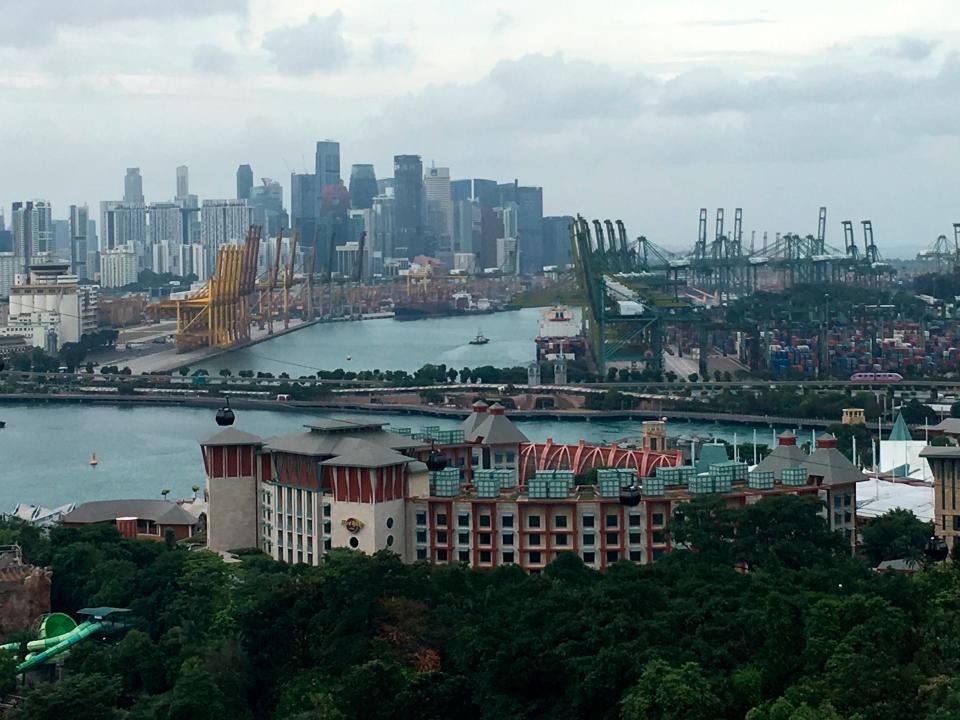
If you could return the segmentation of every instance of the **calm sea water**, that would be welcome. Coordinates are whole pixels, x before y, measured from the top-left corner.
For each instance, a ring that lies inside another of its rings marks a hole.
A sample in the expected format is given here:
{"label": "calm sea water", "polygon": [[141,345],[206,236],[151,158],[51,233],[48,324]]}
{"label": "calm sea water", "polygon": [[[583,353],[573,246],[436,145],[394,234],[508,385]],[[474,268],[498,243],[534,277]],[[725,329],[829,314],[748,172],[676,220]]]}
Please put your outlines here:
{"label": "calm sea water", "polygon": [[[25,406],[0,404],[0,420],[5,420],[8,426],[0,432],[0,511],[10,511],[19,502],[52,506],[68,502],[115,498],[159,498],[162,489],[171,489],[170,498],[191,497],[193,484],[204,486],[204,477],[198,440],[217,431],[212,410],[185,408],[52,405]],[[640,434],[640,422],[618,422],[524,421],[517,424],[533,442],[551,437],[557,442],[577,442],[581,437],[592,443],[606,443]],[[287,434],[322,416],[318,413],[307,413],[239,410],[236,427],[263,436]],[[391,423],[395,427],[420,427],[426,425],[455,428],[460,421],[424,416],[347,413],[333,413],[335,417]],[[732,440],[735,432],[740,443],[752,438],[752,430],[742,427],[680,422],[667,424],[670,435],[694,433]],[[758,430],[759,442],[770,442],[773,430],[765,427]],[[93,469],[88,461],[95,452],[100,465]]]}
{"label": "calm sea water", "polygon": [[[469,317],[435,318],[407,322],[385,319],[315,325],[250,347],[225,354],[195,366],[215,372],[223,368],[279,373],[286,372],[294,377],[324,370],[343,368],[349,370],[400,370],[413,371],[428,363],[443,364],[457,369],[487,365],[506,367],[526,365],[535,358],[535,340],[543,309],[523,309],[514,311]],[[476,346],[468,344],[480,330],[490,341],[487,345]]]}

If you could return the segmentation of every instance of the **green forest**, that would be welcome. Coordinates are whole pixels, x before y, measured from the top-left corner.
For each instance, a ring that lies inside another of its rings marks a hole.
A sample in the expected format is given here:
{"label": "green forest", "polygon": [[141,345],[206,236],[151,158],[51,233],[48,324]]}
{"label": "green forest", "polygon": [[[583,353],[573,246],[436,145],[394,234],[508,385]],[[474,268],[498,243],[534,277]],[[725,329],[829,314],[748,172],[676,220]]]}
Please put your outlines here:
{"label": "green forest", "polygon": [[[728,509],[719,498],[703,498],[684,506],[671,527],[675,541],[696,550],[679,550],[650,566],[617,563],[601,574],[585,567],[575,555],[562,555],[537,576],[509,566],[491,571],[403,563],[388,552],[369,557],[348,551],[332,551],[321,567],[283,565],[251,550],[229,565],[213,554],[176,545],[122,540],[112,526],[52,530],[47,537],[29,526],[8,522],[0,525],[0,542],[21,542],[27,560],[54,569],[53,609],[69,612],[94,604],[131,608],[136,628],[105,644],[79,644],[67,659],[63,680],[27,690],[24,704],[8,716],[17,720],[315,720],[460,719],[785,720],[944,720],[960,717],[960,577],[951,562],[910,575],[876,573],[823,523],[816,500],[781,495],[742,509]],[[867,536],[872,560],[916,547],[929,528],[902,514]]]}

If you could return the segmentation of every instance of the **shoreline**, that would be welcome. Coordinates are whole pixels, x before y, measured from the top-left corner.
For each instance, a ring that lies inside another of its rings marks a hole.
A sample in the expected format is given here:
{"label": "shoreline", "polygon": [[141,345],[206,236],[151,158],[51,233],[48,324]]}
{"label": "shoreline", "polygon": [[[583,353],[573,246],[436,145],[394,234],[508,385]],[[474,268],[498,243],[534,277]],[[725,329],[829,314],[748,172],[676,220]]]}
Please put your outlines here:
{"label": "shoreline", "polygon": [[[741,425],[766,425],[770,427],[826,428],[839,422],[832,419],[747,415],[706,412],[632,409],[628,410],[509,410],[509,416],[515,420],[546,420],[570,422],[656,420],[666,416],[667,421],[710,422]],[[229,404],[236,409],[295,412],[318,410],[328,412],[354,412],[375,414],[414,415],[460,419],[467,417],[471,411],[465,408],[447,408],[435,406],[350,403],[323,401],[279,401],[232,397]],[[158,406],[197,408],[220,408],[225,401],[218,397],[147,397],[139,395],[33,394],[0,394],[0,405],[79,404],[105,404],[119,407]]]}

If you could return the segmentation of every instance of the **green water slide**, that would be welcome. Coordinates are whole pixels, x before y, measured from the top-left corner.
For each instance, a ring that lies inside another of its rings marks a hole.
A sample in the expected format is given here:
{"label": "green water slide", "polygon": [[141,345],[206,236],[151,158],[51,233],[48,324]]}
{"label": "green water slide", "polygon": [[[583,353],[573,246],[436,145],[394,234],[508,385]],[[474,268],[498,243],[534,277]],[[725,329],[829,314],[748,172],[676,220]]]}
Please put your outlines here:
{"label": "green water slide", "polygon": [[[38,638],[26,643],[27,654],[17,667],[17,672],[25,672],[41,665],[64,653],[77,643],[89,637],[99,634],[103,635],[120,631],[128,627],[127,610],[123,609],[103,607],[82,609],[77,613],[86,618],[79,626],[69,615],[61,613],[53,613],[44,617],[38,628]],[[8,643],[0,645],[0,649],[19,656],[23,647],[22,643]]]}
{"label": "green water slide", "polygon": [[92,635],[103,632],[106,628],[104,622],[95,622],[85,621],[66,634],[45,640],[35,641],[36,642],[54,642],[51,646],[40,652],[29,655],[17,667],[17,672],[22,673],[43,664],[64,652],[74,645]]}

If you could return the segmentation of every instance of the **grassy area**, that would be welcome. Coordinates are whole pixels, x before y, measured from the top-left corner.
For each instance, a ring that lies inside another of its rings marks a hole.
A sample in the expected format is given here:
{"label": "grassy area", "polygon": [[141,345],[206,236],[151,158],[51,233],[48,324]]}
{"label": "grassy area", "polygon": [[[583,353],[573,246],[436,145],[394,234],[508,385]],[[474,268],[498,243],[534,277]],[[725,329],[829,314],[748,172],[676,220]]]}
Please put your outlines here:
{"label": "grassy area", "polygon": [[510,306],[518,308],[544,307],[556,304],[582,306],[586,303],[586,299],[581,290],[571,281],[545,288],[532,289],[518,293],[510,300]]}

